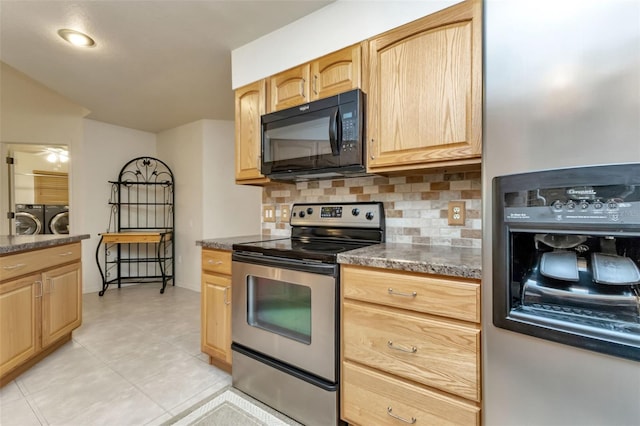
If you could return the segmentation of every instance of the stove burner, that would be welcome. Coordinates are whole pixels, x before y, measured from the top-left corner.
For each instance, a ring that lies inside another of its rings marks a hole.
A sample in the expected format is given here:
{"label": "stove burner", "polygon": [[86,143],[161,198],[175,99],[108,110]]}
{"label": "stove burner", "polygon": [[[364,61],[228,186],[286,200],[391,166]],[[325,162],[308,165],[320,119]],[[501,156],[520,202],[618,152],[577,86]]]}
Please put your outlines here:
{"label": "stove burner", "polygon": [[[295,219],[291,220],[292,232],[291,237],[250,243],[237,244],[233,246],[234,251],[250,252],[278,258],[302,260],[310,260],[333,264],[337,263],[337,254],[347,251],[365,247],[384,242],[384,209],[382,203],[378,202],[354,203],[337,204],[333,203],[317,204],[297,204],[292,207],[292,212],[298,212]],[[328,211],[335,212],[349,212],[349,214],[333,215],[321,214]]]}
{"label": "stove burner", "polygon": [[292,239],[281,239],[253,243],[237,244],[233,246],[235,251],[240,251],[258,253],[268,256],[284,258],[313,260],[328,263],[336,263],[337,259],[337,254],[346,251],[369,246],[378,242],[318,241],[320,240],[304,241]]}

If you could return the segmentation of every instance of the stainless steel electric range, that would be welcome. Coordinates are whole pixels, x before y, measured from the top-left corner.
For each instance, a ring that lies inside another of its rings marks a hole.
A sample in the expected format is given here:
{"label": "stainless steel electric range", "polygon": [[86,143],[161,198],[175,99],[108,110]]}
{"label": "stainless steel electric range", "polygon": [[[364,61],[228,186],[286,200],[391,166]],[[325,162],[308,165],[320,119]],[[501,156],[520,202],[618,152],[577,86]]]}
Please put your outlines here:
{"label": "stainless steel electric range", "polygon": [[330,425],[339,424],[339,266],[336,259],[338,253],[383,242],[385,237],[385,217],[382,202],[356,203],[295,204],[291,210],[291,238],[234,245],[232,271],[232,324],[233,386],[306,425]]}

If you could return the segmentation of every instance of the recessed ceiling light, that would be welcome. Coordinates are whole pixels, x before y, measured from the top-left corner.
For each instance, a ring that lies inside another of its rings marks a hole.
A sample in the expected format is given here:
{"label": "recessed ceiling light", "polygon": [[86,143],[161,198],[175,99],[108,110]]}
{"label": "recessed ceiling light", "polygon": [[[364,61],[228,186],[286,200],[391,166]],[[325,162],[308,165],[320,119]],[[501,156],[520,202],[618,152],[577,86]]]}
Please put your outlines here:
{"label": "recessed ceiling light", "polygon": [[83,47],[91,47],[95,46],[95,42],[92,38],[85,34],[78,31],[73,30],[69,29],[58,29],[58,35],[68,42],[76,46]]}

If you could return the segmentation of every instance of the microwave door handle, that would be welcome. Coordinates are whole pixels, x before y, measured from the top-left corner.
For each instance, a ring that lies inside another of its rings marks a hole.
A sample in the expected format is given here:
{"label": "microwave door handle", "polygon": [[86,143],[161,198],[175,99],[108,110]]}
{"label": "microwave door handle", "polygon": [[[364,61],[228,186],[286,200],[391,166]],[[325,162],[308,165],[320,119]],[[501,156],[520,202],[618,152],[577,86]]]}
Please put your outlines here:
{"label": "microwave door handle", "polygon": [[339,155],[339,144],[338,142],[340,137],[339,132],[340,132],[339,119],[339,114],[338,116],[339,109],[335,108],[330,118],[329,135],[329,140],[331,148],[332,155],[336,156]]}

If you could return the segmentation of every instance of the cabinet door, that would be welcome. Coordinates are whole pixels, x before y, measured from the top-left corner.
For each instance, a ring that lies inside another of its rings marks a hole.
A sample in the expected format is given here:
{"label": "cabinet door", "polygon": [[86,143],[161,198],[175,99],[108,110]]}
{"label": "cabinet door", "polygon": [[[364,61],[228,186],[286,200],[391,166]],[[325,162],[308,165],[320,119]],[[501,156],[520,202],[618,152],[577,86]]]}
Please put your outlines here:
{"label": "cabinet door", "polygon": [[231,251],[225,250],[206,249],[202,248],[202,269],[205,271],[217,274],[227,275],[231,275],[232,264]]}
{"label": "cabinet door", "polygon": [[350,265],[344,265],[341,272],[344,297],[357,300],[446,317],[480,323],[480,282],[472,280],[448,277],[446,278],[430,275],[359,267]]}
{"label": "cabinet door", "polygon": [[347,361],[343,363],[342,378],[342,418],[354,425],[382,425],[396,426],[405,423],[424,425],[455,426],[471,426],[480,424],[480,410],[476,405],[395,377]]}
{"label": "cabinet door", "polygon": [[479,1],[469,0],[383,34],[369,41],[370,62],[368,107],[369,143],[368,169],[380,171],[403,170],[478,162],[481,155],[481,104],[482,98],[481,75],[481,5]]}
{"label": "cabinet door", "polygon": [[309,80],[310,66],[308,63],[282,72],[270,77],[270,112],[281,110],[308,102],[310,98],[309,90],[310,86]]}
{"label": "cabinet door", "polygon": [[265,113],[266,99],[266,83],[264,79],[235,90],[235,134],[236,182],[244,183],[248,181],[265,180],[264,176],[260,173],[261,153],[261,126],[260,117]]}
{"label": "cabinet door", "polygon": [[39,333],[41,317],[40,305],[40,299],[42,295],[42,287],[41,276],[38,274],[3,283],[0,287],[0,376],[35,355],[40,350]]}
{"label": "cabinet door", "polygon": [[75,263],[45,272],[42,276],[44,287],[42,320],[42,343],[44,347],[64,336],[81,325],[82,317],[82,306],[81,263]]}
{"label": "cabinet door", "polygon": [[232,363],[231,362],[231,277],[204,273],[202,275],[202,294],[201,298],[202,302],[202,329],[201,333],[202,345],[202,351],[215,358],[228,364]]}
{"label": "cabinet door", "polygon": [[316,60],[311,63],[311,72],[312,76],[311,87],[311,98],[315,100],[331,96],[357,88],[361,87],[361,45],[357,44],[322,57]]}
{"label": "cabinet door", "polygon": [[345,301],[343,305],[343,354],[345,359],[353,360],[379,370],[454,394],[473,401],[480,401],[480,332],[478,327],[464,325],[402,311]]}

